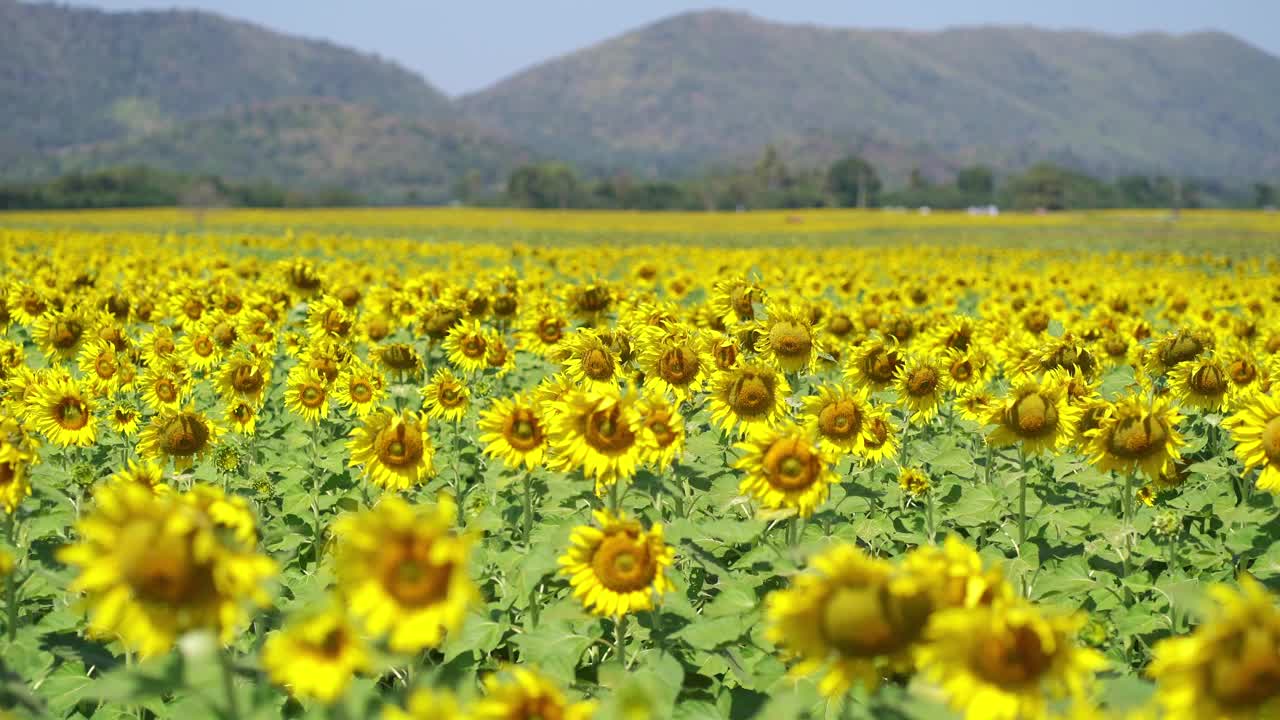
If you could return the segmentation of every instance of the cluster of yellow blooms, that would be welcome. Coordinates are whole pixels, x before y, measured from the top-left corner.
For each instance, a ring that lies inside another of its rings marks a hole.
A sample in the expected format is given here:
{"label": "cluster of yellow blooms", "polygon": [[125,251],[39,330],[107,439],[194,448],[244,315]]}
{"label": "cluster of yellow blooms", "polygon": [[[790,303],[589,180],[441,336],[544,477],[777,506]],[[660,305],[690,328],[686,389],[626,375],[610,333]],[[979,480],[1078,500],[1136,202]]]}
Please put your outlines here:
{"label": "cluster of yellow blooms", "polygon": [[[186,238],[120,233],[109,251],[102,235],[13,231],[0,239],[0,509],[14,519],[31,491],[31,467],[42,460],[38,437],[68,456],[110,438],[124,440],[127,462],[99,485],[60,560],[79,571],[70,592],[83,594],[91,633],[151,656],[168,652],[185,631],[212,630],[227,645],[245,628],[251,606],[268,605],[277,563],[261,549],[254,515],[243,496],[190,481],[189,473],[231,438],[252,439],[262,418],[288,412],[313,431],[323,421],[345,424],[348,462],[379,495],[374,505],[335,517],[324,549],[334,577],[328,604],[296,614],[262,646],[262,665],[271,679],[299,697],[335,702],[356,674],[374,669],[372,642],[404,656],[440,646],[482,598],[468,563],[479,534],[465,531],[464,481],[423,504],[420,489],[436,478],[439,434],[465,435],[473,408],[479,416],[471,441],[530,485],[533,471],[592,481],[595,522],[577,526],[559,563],[570,594],[588,611],[621,622],[671,591],[678,560],[659,523],[628,512],[619,498],[642,469],[669,477],[694,433],[719,432],[741,494],[775,517],[809,518],[824,507],[845,457],[866,468],[899,460],[911,433],[940,422],[977,424],[991,448],[1015,447],[1026,457],[1077,452],[1100,470],[1146,481],[1137,498],[1152,502],[1187,480],[1185,418],[1217,413],[1258,489],[1280,494],[1280,291],[1277,260],[1074,254],[1068,257],[971,247],[932,250],[725,248],[631,245],[614,249],[418,243],[406,240],[211,236],[196,253]],[[952,537],[941,547],[923,545],[895,563],[840,544],[810,559],[811,569],[766,598],[767,637],[830,697],[917,671],[971,720],[1044,718],[1054,697],[1087,702],[1101,656],[1074,643],[1081,619],[1034,607],[966,544]],[[1151,668],[1167,718],[1280,717],[1280,612],[1264,589],[1245,579],[1239,591],[1217,590],[1223,610],[1193,634],[1158,645]],[[594,706],[573,701],[531,668],[488,681],[485,695],[466,707],[443,690],[423,690],[389,718],[586,718]],[[902,467],[898,479],[908,496],[928,495],[930,479],[918,468]],[[1124,395],[1108,400],[1100,390],[1103,374],[1118,368],[1132,378]],[[537,510],[525,507],[524,543]],[[322,560],[319,508],[314,555]],[[14,564],[0,553],[0,576]]]}

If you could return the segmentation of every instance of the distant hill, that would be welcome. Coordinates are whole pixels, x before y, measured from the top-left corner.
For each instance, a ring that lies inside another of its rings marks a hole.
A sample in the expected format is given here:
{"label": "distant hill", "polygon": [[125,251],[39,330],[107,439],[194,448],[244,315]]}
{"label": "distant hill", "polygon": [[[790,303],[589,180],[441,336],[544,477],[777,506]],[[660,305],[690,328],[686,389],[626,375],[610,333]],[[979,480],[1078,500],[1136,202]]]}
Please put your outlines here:
{"label": "distant hill", "polygon": [[297,189],[343,188],[381,202],[440,202],[456,197],[455,186],[466,180],[477,191],[494,191],[502,186],[513,167],[532,159],[529,153],[493,134],[452,120],[429,122],[326,99],[297,99],[223,111],[133,138],[67,149],[28,162],[19,173],[9,172],[11,179],[41,179],[73,171],[89,171],[136,163],[168,172],[210,174],[236,181],[264,180]]}
{"label": "distant hill", "polygon": [[325,42],[290,37],[208,13],[181,11],[115,13],[83,8],[0,0],[0,159],[73,145],[141,135],[185,119],[240,106],[299,97],[320,97],[363,104],[380,111],[401,113],[433,122],[457,117],[447,97],[414,73],[386,61]]}
{"label": "distant hill", "polygon": [[956,162],[985,161],[1010,170],[1048,159],[1100,174],[1139,171],[1242,178],[1280,175],[1280,59],[1222,33],[1114,35],[1009,27],[920,32],[833,29],[770,23],[739,12],[709,11],[680,15],[531,68],[459,101],[469,116],[511,134],[535,150],[598,168],[626,166],[662,173],[685,171],[706,163],[747,155],[765,144],[798,137],[821,138],[875,137],[877,146],[929,147],[930,154]]}

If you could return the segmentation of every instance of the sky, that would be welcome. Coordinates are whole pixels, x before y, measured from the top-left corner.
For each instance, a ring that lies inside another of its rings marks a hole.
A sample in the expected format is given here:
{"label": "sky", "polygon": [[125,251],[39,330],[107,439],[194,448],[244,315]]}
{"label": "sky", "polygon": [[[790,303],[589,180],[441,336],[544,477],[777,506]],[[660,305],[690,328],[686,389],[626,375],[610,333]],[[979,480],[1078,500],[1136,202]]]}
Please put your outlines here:
{"label": "sky", "polygon": [[880,0],[760,0],[707,4],[676,0],[615,1],[611,0],[474,0],[443,2],[438,0],[71,0],[71,4],[117,10],[179,7],[210,10],[287,33],[328,40],[390,59],[415,71],[451,96],[477,90],[538,62],[582,48],[650,22],[681,12],[714,7],[743,10],[769,20],[843,27],[934,30],[956,25],[1030,25],[1126,33],[1154,30],[1178,33],[1210,29],[1229,32],[1275,55],[1280,55],[1280,0],[903,0],[887,3]]}

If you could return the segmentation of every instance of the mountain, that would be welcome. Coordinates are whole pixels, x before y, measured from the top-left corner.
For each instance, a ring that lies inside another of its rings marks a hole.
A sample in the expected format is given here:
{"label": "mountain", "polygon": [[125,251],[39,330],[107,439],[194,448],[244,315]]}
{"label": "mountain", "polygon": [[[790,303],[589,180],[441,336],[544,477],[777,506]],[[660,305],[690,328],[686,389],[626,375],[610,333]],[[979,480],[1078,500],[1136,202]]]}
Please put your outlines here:
{"label": "mountain", "polygon": [[386,61],[327,43],[287,36],[208,13],[183,11],[109,12],[83,8],[0,0],[0,162],[20,154],[145,134],[183,120],[239,106],[299,97],[323,97],[435,121],[457,118],[449,99],[414,73]]}
{"label": "mountain", "polygon": [[215,113],[132,138],[65,149],[26,163],[15,179],[40,179],[71,172],[140,164],[163,171],[193,174],[211,174],[235,181],[267,180],[290,189],[342,188],[381,202],[442,202],[458,196],[455,187],[465,180],[474,191],[496,191],[513,168],[532,159],[527,151],[490,132],[453,120],[425,121],[334,100],[313,98],[278,101]]}
{"label": "mountain", "polygon": [[1267,177],[1280,173],[1280,59],[1221,33],[1113,35],[1016,27],[965,28],[934,32],[836,29],[771,23],[737,12],[707,11],[676,16],[531,68],[458,102],[470,117],[507,132],[539,152],[599,168],[628,166],[658,173],[677,172],[755,152],[765,144],[796,137],[870,137],[881,146],[923,147],[957,162],[984,161],[1007,169],[1046,159],[1105,174],[1139,170],[1239,178]]}

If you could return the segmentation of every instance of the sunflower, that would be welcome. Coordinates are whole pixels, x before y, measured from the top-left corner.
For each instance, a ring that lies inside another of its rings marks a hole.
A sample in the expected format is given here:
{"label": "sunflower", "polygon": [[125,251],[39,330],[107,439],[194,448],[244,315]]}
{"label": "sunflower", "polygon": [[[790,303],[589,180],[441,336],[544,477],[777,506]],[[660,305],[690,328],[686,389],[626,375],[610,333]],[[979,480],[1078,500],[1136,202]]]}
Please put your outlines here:
{"label": "sunflower", "polygon": [[[405,709],[393,706],[384,706],[380,720],[466,720],[472,716],[464,714],[458,699],[451,690],[434,688],[421,688],[414,691],[408,700]],[[511,715],[500,715],[501,720],[507,720]]]}
{"label": "sunflower", "polygon": [[639,521],[601,509],[593,514],[599,527],[587,525],[575,527],[570,538],[571,548],[559,559],[560,573],[568,577],[574,597],[582,602],[585,608],[597,615],[619,617],[633,612],[653,609],[655,598],[674,588],[665,574],[674,562],[674,550],[664,542],[662,526],[656,523],[646,531]]}
{"label": "sunflower", "polygon": [[555,355],[562,362],[565,374],[574,380],[579,387],[587,391],[605,392],[617,386],[621,369],[619,359],[608,343],[603,339],[598,331],[588,328],[583,328],[569,335],[558,346]]}
{"label": "sunflower", "polygon": [[164,325],[157,325],[149,332],[143,336],[139,343],[144,364],[148,366],[155,366],[160,365],[177,351],[177,345],[171,328]]}
{"label": "sunflower", "polygon": [[515,369],[515,350],[508,345],[505,337],[498,330],[490,330],[487,334],[487,348],[485,356],[485,366],[499,377],[503,377]]}
{"label": "sunflower", "polygon": [[434,449],[427,431],[427,424],[425,416],[407,411],[398,414],[383,407],[368,417],[362,426],[355,428],[348,444],[351,467],[363,467],[363,474],[378,487],[390,490],[406,490],[424,482],[436,472],[433,463]]}
{"label": "sunflower", "polygon": [[445,420],[456,423],[462,420],[470,406],[470,387],[459,379],[447,368],[442,368],[434,374],[431,380],[421,391],[424,411],[429,418]]}
{"label": "sunflower", "polygon": [[826,697],[841,696],[857,683],[870,690],[878,687],[884,676],[910,671],[912,654],[924,632],[933,605],[928,588],[917,583],[895,583],[895,568],[885,560],[872,558],[854,544],[840,544],[810,559],[810,570],[795,577],[788,588],[772,592],[766,597],[764,611],[766,622],[765,637],[780,648],[785,658],[799,660],[791,674],[801,675],[823,674],[817,688]]}
{"label": "sunflower", "polygon": [[813,434],[791,423],[753,431],[746,442],[735,446],[745,453],[733,466],[745,473],[739,492],[754,497],[765,508],[772,510],[787,508],[794,509],[800,517],[809,517],[828,497],[830,486],[839,481],[833,470],[835,462],[834,452],[819,444]]}
{"label": "sunflower", "polygon": [[33,426],[54,444],[61,447],[74,446],[87,447],[93,445],[96,440],[97,423],[94,417],[95,404],[92,398],[80,388],[76,381],[69,378],[52,379],[46,384],[39,387],[30,407],[29,412]]}
{"label": "sunflower", "polygon": [[[486,676],[484,682],[486,695],[468,708],[468,717],[472,720],[591,720],[596,711],[596,703],[592,701],[570,702],[566,700],[563,693],[541,674],[524,667],[514,667],[503,678],[495,674]],[[420,720],[419,716],[413,716],[413,720]],[[445,720],[449,719],[441,716],[433,716]]]}
{"label": "sunflower", "polygon": [[1106,663],[1099,652],[1077,646],[1074,639],[1086,618],[1082,615],[1048,615],[1023,600],[1015,599],[983,605],[939,610],[932,615],[927,632],[928,642],[919,647],[918,660],[922,674],[939,685],[953,708],[964,713],[965,720],[1040,720],[1048,717],[1046,697],[1083,699],[1094,674]]}
{"label": "sunflower", "polygon": [[490,334],[488,330],[482,327],[478,320],[471,319],[462,321],[450,330],[443,343],[443,348],[450,363],[463,373],[474,374],[486,368],[486,357],[489,351]]}
{"label": "sunflower", "polygon": [[217,441],[220,429],[208,416],[192,408],[179,411],[168,411],[154,416],[148,426],[141,431],[137,450],[142,456],[164,463],[171,459],[177,471],[188,469],[209,452]]}
{"label": "sunflower", "polygon": [[451,498],[444,496],[435,505],[412,505],[395,496],[386,496],[372,509],[340,516],[333,525],[338,592],[347,608],[369,634],[379,637],[387,636],[390,650],[409,653],[438,646],[447,634],[460,628],[469,607],[481,597],[468,573],[472,537],[456,535],[452,527],[457,510]]}
{"label": "sunflower", "polygon": [[68,589],[83,594],[90,613],[89,631],[97,636],[114,636],[146,658],[166,653],[182,633],[200,628],[215,631],[223,644],[230,643],[246,619],[245,605],[268,606],[270,597],[262,585],[276,574],[276,564],[269,558],[225,542],[213,519],[178,493],[157,494],[135,483],[109,483],[96,488],[94,510],[78,522],[79,542],[59,549],[58,561],[78,568],[78,575]]}
{"label": "sunflower", "polygon": [[1213,349],[1216,343],[1213,334],[1207,330],[1201,329],[1183,328],[1174,333],[1169,333],[1152,345],[1144,360],[1144,369],[1152,375],[1163,375],[1179,364],[1197,358],[1203,353]]}
{"label": "sunflower", "polygon": [[255,406],[260,406],[270,383],[272,368],[271,360],[240,349],[231,355],[224,364],[217,378],[217,388],[220,395],[230,403],[236,400],[243,400]]}
{"label": "sunflower", "polygon": [[138,463],[130,458],[125,468],[111,475],[108,479],[109,483],[132,484],[142,487],[154,493],[163,493],[170,492],[171,488],[164,481],[164,468],[155,462]]}
{"label": "sunflower", "polygon": [[654,395],[650,393],[642,398],[637,406],[640,419],[638,438],[642,461],[659,472],[663,472],[670,467],[684,450],[686,437],[685,421],[679,410],[679,405],[664,395]]}
{"label": "sunflower", "polygon": [[126,437],[131,437],[137,434],[141,418],[141,413],[136,406],[130,403],[121,403],[114,406],[108,416],[108,424],[119,434]]}
{"label": "sunflower", "polygon": [[732,328],[740,324],[753,322],[756,317],[755,304],[764,302],[765,296],[764,291],[758,283],[744,278],[735,278],[716,281],[712,286],[709,302],[713,313],[724,327]]}
{"label": "sunflower", "polygon": [[544,301],[522,315],[526,319],[517,335],[520,347],[533,353],[547,357],[554,355],[563,339],[566,338],[569,321],[557,305]]}
{"label": "sunflower", "polygon": [[142,390],[142,399],[146,406],[156,412],[172,411],[181,407],[184,403],[189,385],[186,379],[169,369],[162,366],[151,366],[144,374],[140,382]]}
{"label": "sunflower", "polygon": [[932,483],[928,475],[920,467],[909,467],[900,469],[897,480],[902,493],[911,498],[919,498],[928,494],[932,487]]}
{"label": "sunflower", "polygon": [[731,336],[721,335],[708,335],[705,343],[704,352],[712,358],[716,371],[728,371],[734,369],[738,364],[740,351],[738,341]]}
{"label": "sunflower", "polygon": [[899,431],[895,424],[892,414],[885,406],[872,406],[865,416],[861,455],[865,462],[873,464],[878,463],[897,454],[901,440],[898,435]]}
{"label": "sunflower", "polygon": [[928,356],[910,356],[899,368],[895,376],[894,384],[898,394],[897,402],[905,407],[910,413],[910,422],[928,423],[938,412],[942,401],[949,387],[949,377],[935,358]]}
{"label": "sunflower", "polygon": [[369,651],[343,611],[335,606],[291,622],[282,629],[268,636],[261,650],[262,666],[271,682],[288,690],[294,698],[315,699],[325,704],[331,704],[342,697],[355,674],[368,670],[371,665]]}
{"label": "sunflower", "polygon": [[307,320],[309,337],[314,341],[325,340],[347,341],[351,337],[356,324],[356,315],[344,305],[341,299],[331,296],[327,296],[309,304]]}
{"label": "sunflower", "polygon": [[902,569],[908,575],[929,587],[935,611],[948,608],[971,608],[1012,600],[1017,594],[997,566],[988,566],[974,549],[954,535],[949,535],[942,546],[922,545],[911,551],[904,560]]}
{"label": "sunflower", "polygon": [[416,376],[418,371],[422,368],[422,360],[420,354],[413,345],[406,343],[390,343],[379,348],[376,354],[378,361],[387,368],[401,374]]}
{"label": "sunflower", "polygon": [[342,406],[346,408],[357,418],[362,420],[379,407],[388,392],[382,374],[356,357],[341,371],[331,390],[334,399]]}
{"label": "sunflower", "polygon": [[207,371],[217,366],[221,359],[223,349],[216,341],[212,331],[212,326],[207,322],[202,322],[188,327],[186,333],[178,340],[176,352],[188,366],[198,371]]}
{"label": "sunflower", "polygon": [[80,352],[83,343],[93,336],[88,317],[78,309],[70,308],[45,314],[38,318],[32,328],[32,338],[49,360],[70,360]]}
{"label": "sunflower", "polygon": [[566,469],[582,468],[586,476],[595,479],[598,489],[633,477],[641,460],[641,450],[637,441],[641,421],[633,394],[615,390],[606,394],[574,391],[554,405],[549,421],[551,445]]}
{"label": "sunflower", "polygon": [[991,372],[989,356],[984,352],[974,349],[969,349],[963,351],[952,349],[944,352],[942,363],[945,365],[948,378],[948,387],[955,392],[960,393],[983,387],[987,384]]}
{"label": "sunflower", "polygon": [[35,444],[26,433],[17,419],[6,415],[0,415],[0,508],[12,516],[20,502],[31,493],[28,471],[29,466],[37,459]]}
{"label": "sunflower", "polygon": [[1064,388],[1053,382],[1042,383],[1028,378],[1011,389],[1008,396],[990,407],[985,423],[995,427],[987,437],[988,444],[994,447],[1019,445],[1023,454],[1029,456],[1062,451],[1071,443],[1074,431],[1082,413],[1081,409],[1068,403]]}
{"label": "sunflower", "polygon": [[787,407],[786,400],[792,389],[783,374],[769,366],[753,362],[742,362],[735,368],[717,373],[712,380],[712,390],[709,404],[713,422],[728,433],[744,435],[757,428],[771,426],[785,416]]}
{"label": "sunflower", "polygon": [[985,425],[992,409],[1001,404],[1001,400],[985,387],[974,387],[960,393],[953,402],[953,409],[961,417],[972,422]]}
{"label": "sunflower", "polygon": [[1154,397],[1146,404],[1135,394],[1117,401],[1108,413],[1100,419],[1099,426],[1087,433],[1090,461],[1104,471],[1113,470],[1124,473],[1143,472],[1148,479],[1156,480],[1167,466],[1180,458],[1180,449],[1184,442],[1177,430],[1181,417],[1166,397]]}
{"label": "sunflower", "polygon": [[330,393],[323,375],[319,372],[302,365],[296,365],[288,374],[284,396],[285,405],[288,410],[300,416],[306,423],[314,425],[324,418],[328,417],[330,410]]}
{"label": "sunflower", "polygon": [[507,467],[532,470],[542,463],[548,444],[545,422],[535,405],[524,394],[508,398],[495,398],[487,409],[481,413],[478,425],[480,432],[479,441],[485,444],[484,454],[499,458]]}
{"label": "sunflower", "polygon": [[783,371],[790,373],[801,372],[811,367],[822,350],[815,332],[810,314],[802,306],[795,304],[768,303],[766,307],[767,318],[754,324],[758,335],[755,345],[756,352]]}
{"label": "sunflower", "polygon": [[224,418],[228,425],[236,432],[245,436],[254,435],[256,428],[258,409],[252,404],[244,400],[236,400],[227,404]]}
{"label": "sunflower", "polygon": [[817,394],[805,398],[803,402],[803,413],[806,429],[823,444],[842,454],[858,454],[862,451],[865,420],[868,411],[866,390],[855,390],[845,387],[835,387],[824,385],[817,388]]}
{"label": "sunflower", "polygon": [[96,396],[102,397],[114,393],[120,386],[120,365],[127,361],[112,344],[104,340],[85,342],[81,350],[78,361],[79,370],[85,382]]}
{"label": "sunflower", "polygon": [[1235,452],[1247,470],[1257,467],[1263,468],[1257,480],[1257,487],[1273,494],[1280,494],[1280,399],[1269,395],[1257,394],[1238,411],[1224,422],[1236,444]]}
{"label": "sunflower", "polygon": [[715,366],[715,359],[705,351],[701,337],[693,328],[676,324],[667,324],[662,327],[647,328],[641,336],[640,342],[644,349],[638,354],[638,362],[645,375],[645,388],[650,391],[669,394],[679,400],[685,400],[701,390]]}
{"label": "sunflower", "polygon": [[1180,403],[1212,412],[1220,412],[1225,408],[1232,388],[1232,383],[1226,367],[1210,353],[1205,353],[1193,359],[1174,366],[1168,373],[1168,387],[1170,392]]}
{"label": "sunflower", "polygon": [[896,342],[874,339],[866,342],[852,352],[849,363],[845,369],[845,377],[857,388],[866,388],[872,391],[884,391],[893,385],[903,365],[903,359]]}
{"label": "sunflower", "polygon": [[1223,585],[1214,586],[1208,591],[1218,606],[1190,636],[1160,640],[1153,649],[1154,657],[1146,673],[1157,682],[1156,700],[1162,706],[1166,720],[1249,720],[1280,717],[1280,611],[1273,596],[1260,584],[1247,575],[1241,575],[1239,591]]}

